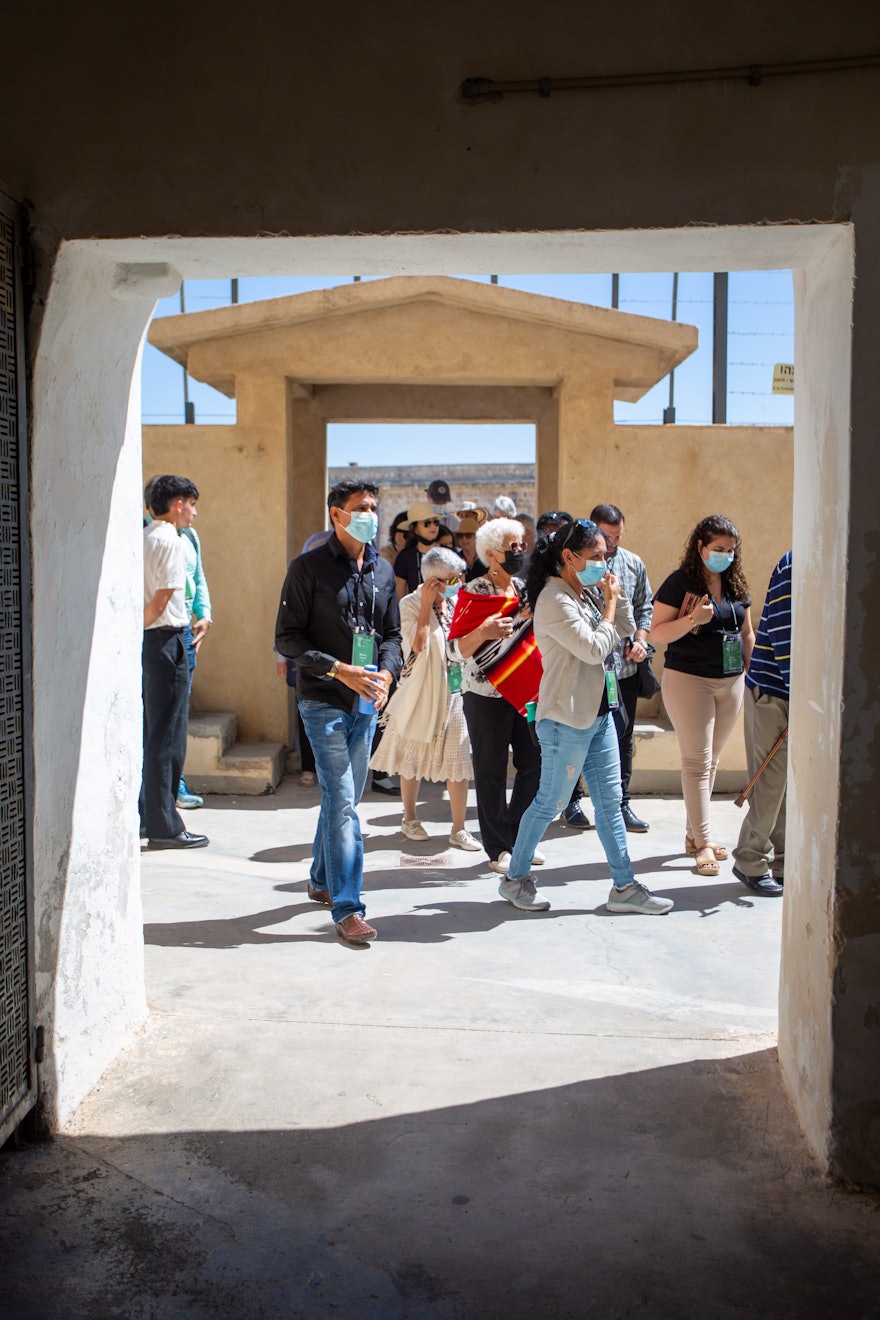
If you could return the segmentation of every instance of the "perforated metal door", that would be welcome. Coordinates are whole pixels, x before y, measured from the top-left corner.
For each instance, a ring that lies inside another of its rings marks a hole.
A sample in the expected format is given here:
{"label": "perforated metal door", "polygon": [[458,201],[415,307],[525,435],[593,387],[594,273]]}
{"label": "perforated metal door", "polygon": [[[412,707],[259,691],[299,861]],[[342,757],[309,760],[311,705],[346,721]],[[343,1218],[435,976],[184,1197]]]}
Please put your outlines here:
{"label": "perforated metal door", "polygon": [[23,355],[19,274],[19,218],[16,208],[0,196],[0,1142],[21,1120],[36,1101],[32,1001],[32,889],[30,881],[28,819],[30,774],[29,567],[26,519],[27,514]]}

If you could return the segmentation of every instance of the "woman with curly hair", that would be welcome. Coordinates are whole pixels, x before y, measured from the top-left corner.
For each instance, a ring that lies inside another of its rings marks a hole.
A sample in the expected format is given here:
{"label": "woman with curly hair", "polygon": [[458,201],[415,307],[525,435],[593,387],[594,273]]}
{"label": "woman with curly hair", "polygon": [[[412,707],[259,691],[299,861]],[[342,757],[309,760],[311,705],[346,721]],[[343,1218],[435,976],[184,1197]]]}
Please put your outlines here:
{"label": "woman with curly hair", "polygon": [[744,679],[754,643],[750,592],[741,566],[739,533],[733,522],[720,514],[704,518],[690,533],[680,565],[662,584],[655,595],[651,639],[667,647],[661,687],[664,704],[677,735],[680,749],[682,790],[687,814],[685,852],[695,857],[697,872],[705,877],[719,874],[718,862],[727,859],[727,848],[713,843],[710,825],[710,800],[720,756],[736,722],[744,696]]}

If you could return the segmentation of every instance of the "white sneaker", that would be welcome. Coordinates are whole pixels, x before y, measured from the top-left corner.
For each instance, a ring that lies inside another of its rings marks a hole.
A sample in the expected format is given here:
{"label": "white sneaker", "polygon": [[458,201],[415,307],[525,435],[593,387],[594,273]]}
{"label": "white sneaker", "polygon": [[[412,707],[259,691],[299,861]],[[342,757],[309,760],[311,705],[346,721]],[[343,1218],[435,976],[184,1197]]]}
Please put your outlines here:
{"label": "white sneaker", "polygon": [[674,905],[674,901],[654,895],[640,883],[635,881],[625,887],[612,889],[606,904],[607,911],[619,913],[636,913],[650,915],[662,915],[668,913]]}
{"label": "white sneaker", "polygon": [[481,851],[482,845],[465,829],[451,833],[449,837],[449,843],[453,846],[466,851]]}
{"label": "white sneaker", "polygon": [[417,819],[411,821],[402,820],[401,830],[405,837],[410,840],[417,841],[424,841],[428,839],[429,835],[419,820]]}
{"label": "white sneaker", "polygon": [[501,881],[498,888],[499,894],[518,909],[526,911],[544,911],[550,908],[550,902],[537,891],[533,880],[530,875],[516,879],[507,878]]}
{"label": "white sneaker", "polygon": [[532,859],[532,865],[539,866],[545,864],[546,860],[546,856],[537,850],[535,850]]}
{"label": "white sneaker", "polygon": [[503,851],[496,860],[488,862],[489,869],[495,872],[503,875],[507,874],[511,859],[511,852]]}

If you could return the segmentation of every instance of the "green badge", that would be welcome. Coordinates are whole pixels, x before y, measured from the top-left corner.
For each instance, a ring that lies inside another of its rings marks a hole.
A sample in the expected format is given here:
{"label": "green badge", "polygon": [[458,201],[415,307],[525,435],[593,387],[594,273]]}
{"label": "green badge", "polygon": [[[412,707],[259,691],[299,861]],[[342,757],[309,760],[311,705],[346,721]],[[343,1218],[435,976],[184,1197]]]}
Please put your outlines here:
{"label": "green badge", "polygon": [[447,678],[449,690],[453,694],[461,691],[462,685],[462,666],[457,663],[447,665]]}
{"label": "green badge", "polygon": [[741,674],[743,668],[742,643],[741,633],[722,633],[722,651],[723,671],[725,675]]}
{"label": "green badge", "polygon": [[613,668],[605,669],[605,680],[606,692],[609,709],[617,709],[619,705],[618,685],[616,672]]}
{"label": "green badge", "polygon": [[352,649],[352,665],[358,667],[374,664],[374,638],[371,632],[357,629],[353,634]]}

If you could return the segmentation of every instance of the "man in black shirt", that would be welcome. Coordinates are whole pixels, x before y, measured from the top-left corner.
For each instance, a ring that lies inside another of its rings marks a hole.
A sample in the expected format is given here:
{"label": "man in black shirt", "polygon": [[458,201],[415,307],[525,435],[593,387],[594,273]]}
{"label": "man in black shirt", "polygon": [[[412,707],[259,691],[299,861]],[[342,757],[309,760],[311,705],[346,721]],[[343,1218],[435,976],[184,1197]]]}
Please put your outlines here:
{"label": "man in black shirt", "polygon": [[365,922],[361,890],[363,871],[363,842],[356,808],[365,787],[369,757],[378,714],[401,667],[401,640],[398,602],[393,569],[370,544],[378,531],[376,485],[351,480],[339,483],[329,492],[328,503],[333,534],[326,543],[294,560],[288,569],[276,625],[276,651],[297,663],[299,708],[315,758],[322,798],[308,892],[312,900],[330,905],[340,939],[360,945],[376,937],[376,931]]}

